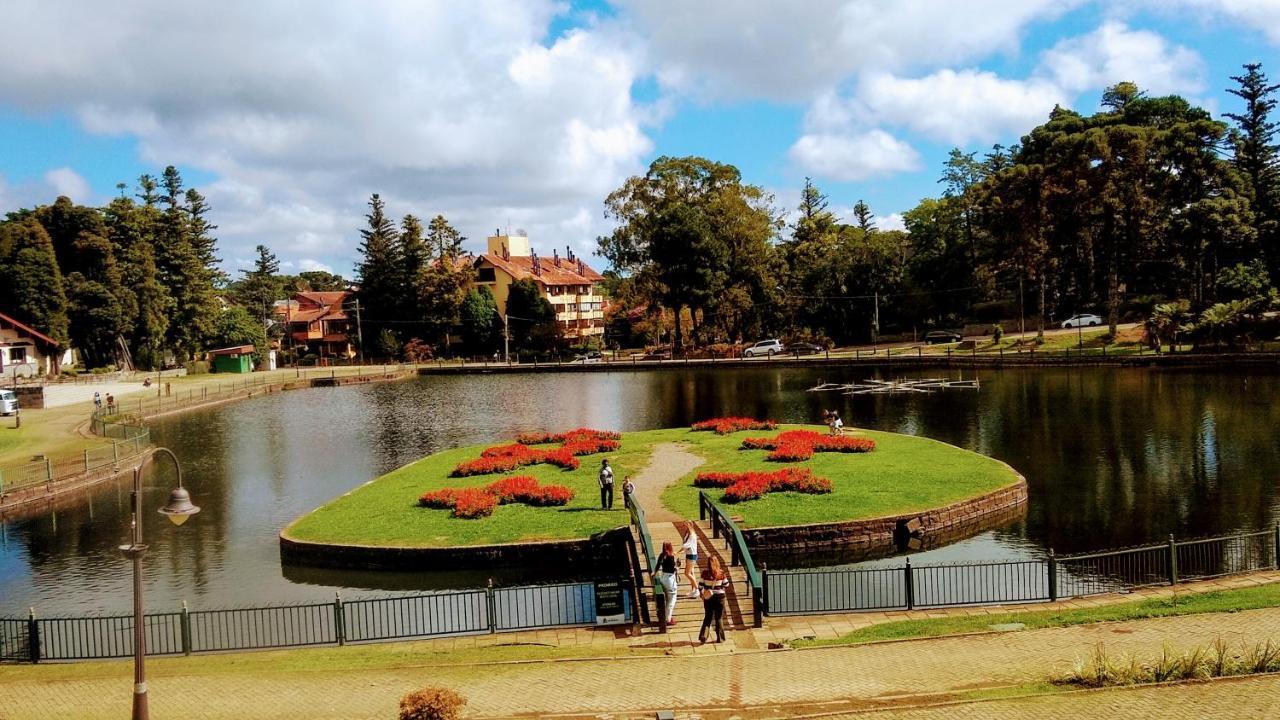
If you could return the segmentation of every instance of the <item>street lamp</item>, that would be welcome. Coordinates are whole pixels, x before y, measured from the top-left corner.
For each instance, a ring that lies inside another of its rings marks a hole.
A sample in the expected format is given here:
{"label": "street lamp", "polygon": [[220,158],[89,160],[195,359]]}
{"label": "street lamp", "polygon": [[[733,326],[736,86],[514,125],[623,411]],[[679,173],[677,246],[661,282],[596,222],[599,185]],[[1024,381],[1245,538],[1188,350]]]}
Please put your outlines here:
{"label": "street lamp", "polygon": [[175,526],[180,526],[191,516],[199,512],[200,508],[192,504],[189,493],[182,485],[182,471],[176,455],[170,449],[159,447],[133,469],[132,514],[131,519],[132,543],[119,547],[122,553],[133,562],[134,640],[135,680],[132,711],[132,720],[148,720],[147,688],[145,674],[145,641],[142,586],[142,558],[148,547],[143,543],[142,522],[142,479],[145,470],[157,454],[163,453],[172,459],[178,477],[178,486],[171,491],[169,501],[158,513],[167,516]]}

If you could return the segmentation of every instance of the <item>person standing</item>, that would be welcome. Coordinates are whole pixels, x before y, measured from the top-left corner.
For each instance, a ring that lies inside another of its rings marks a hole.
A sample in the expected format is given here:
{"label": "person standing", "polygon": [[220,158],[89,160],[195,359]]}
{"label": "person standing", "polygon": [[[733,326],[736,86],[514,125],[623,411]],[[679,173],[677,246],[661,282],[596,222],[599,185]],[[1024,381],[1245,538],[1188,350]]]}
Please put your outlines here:
{"label": "person standing", "polygon": [[685,576],[688,580],[691,588],[690,598],[695,600],[698,596],[698,582],[693,572],[698,566],[698,541],[692,522],[687,522],[683,539],[682,546],[686,561],[684,571]]}
{"label": "person standing", "polygon": [[654,577],[661,587],[666,598],[666,606],[665,610],[666,622],[668,626],[675,624],[674,612],[678,595],[677,572],[676,574],[677,563],[671,542],[667,541],[663,543],[661,552],[655,562],[655,570]]}
{"label": "person standing", "polygon": [[722,623],[726,593],[729,580],[718,558],[711,556],[709,560],[707,569],[701,574],[701,580],[699,584],[704,605],[704,617],[699,636],[699,643],[705,643],[709,629],[714,625],[717,643],[724,641],[725,637]]}
{"label": "person standing", "polygon": [[832,430],[834,435],[839,436],[844,436],[844,424],[838,413],[839,412],[833,412],[832,421]]}
{"label": "person standing", "polygon": [[635,485],[630,476],[626,476],[622,487],[624,500],[624,508],[630,509],[635,488]]}
{"label": "person standing", "polygon": [[602,509],[612,509],[613,503],[613,494],[614,475],[607,459],[604,459],[598,477],[598,483],[600,488]]}
{"label": "person standing", "polygon": [[93,402],[96,410],[101,410],[102,406],[102,398],[99,392],[95,390],[93,398]]}

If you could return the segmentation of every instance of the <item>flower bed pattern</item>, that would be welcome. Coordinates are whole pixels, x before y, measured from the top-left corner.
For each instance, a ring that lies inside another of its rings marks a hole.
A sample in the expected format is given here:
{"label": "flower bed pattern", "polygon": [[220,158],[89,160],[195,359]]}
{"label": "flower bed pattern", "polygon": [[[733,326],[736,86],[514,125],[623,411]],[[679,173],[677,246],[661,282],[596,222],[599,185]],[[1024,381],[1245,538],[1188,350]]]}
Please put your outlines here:
{"label": "flower bed pattern", "polygon": [[792,430],[781,433],[773,438],[747,438],[742,441],[742,449],[764,449],[771,450],[766,459],[779,462],[792,462],[811,459],[814,452],[838,452],[853,453],[870,452],[875,449],[875,442],[867,438],[825,435],[816,431],[804,430]]}
{"label": "flower bed pattern", "polygon": [[785,468],[780,470],[768,472],[760,471],[750,471],[742,473],[721,473],[711,472],[698,474],[693,483],[695,487],[726,488],[722,500],[727,503],[734,503],[757,499],[770,492],[779,492],[790,491],[811,494],[826,494],[832,492],[832,483],[827,479],[814,476],[808,468]]}
{"label": "flower bed pattern", "polygon": [[773,430],[777,428],[777,422],[773,420],[759,420],[741,417],[721,417],[697,422],[692,425],[692,431],[713,431],[720,435],[724,435],[745,430]]}
{"label": "flower bed pattern", "polygon": [[537,507],[564,506],[574,497],[573,491],[565,486],[553,485],[540,485],[535,477],[527,476],[508,476],[480,488],[446,488],[425,493],[419,497],[419,506],[436,509],[452,509],[454,518],[472,519],[490,516],[500,504],[521,503]]}
{"label": "flower bed pattern", "polygon": [[[620,433],[580,428],[561,434],[536,433],[519,435],[516,443],[488,448],[483,451],[480,458],[461,463],[454,468],[451,475],[457,477],[509,472],[521,467],[542,463],[552,464],[567,470],[576,470],[580,465],[579,456],[617,450],[620,446]],[[545,450],[528,447],[533,444],[542,444],[552,442],[564,443],[558,448]]]}

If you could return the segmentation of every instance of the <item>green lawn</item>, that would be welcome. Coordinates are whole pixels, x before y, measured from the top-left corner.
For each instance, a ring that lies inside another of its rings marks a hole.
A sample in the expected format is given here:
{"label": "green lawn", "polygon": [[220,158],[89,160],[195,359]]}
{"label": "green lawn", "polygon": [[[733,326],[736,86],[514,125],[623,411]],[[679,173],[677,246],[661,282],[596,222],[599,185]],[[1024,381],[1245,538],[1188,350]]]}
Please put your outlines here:
{"label": "green lawn", "polygon": [[[1015,476],[1006,466],[992,459],[936,441],[889,433],[865,431],[879,445],[874,452],[863,454],[819,453],[806,463],[765,463],[766,451],[739,450],[743,437],[773,434],[756,430],[724,436],[682,428],[626,433],[619,451],[608,454],[618,481],[645,468],[656,443],[680,442],[707,461],[695,472],[678,480],[661,496],[665,505],[685,517],[697,517],[697,489],[690,484],[696,472],[772,469],[801,464],[833,482],[835,492],[825,495],[778,493],[731,507],[750,526],[790,525],[855,519],[926,509],[971,497],[1014,482]],[[534,475],[541,482],[567,485],[577,493],[568,507],[538,508],[515,504],[500,506],[491,517],[473,520],[454,519],[448,511],[419,508],[416,498],[429,489],[486,485],[502,475],[450,478],[448,473],[461,461],[478,457],[484,445],[436,453],[351,491],[294,522],[285,532],[297,540],[350,544],[436,547],[579,538],[627,524],[627,515],[618,496],[613,512],[599,510],[596,477],[601,455],[585,456],[578,471],[564,471],[549,465],[535,465],[516,472]],[[723,491],[711,490],[717,500]],[[779,431],[805,426],[783,426]]]}
{"label": "green lawn", "polygon": [[989,631],[992,625],[1014,623],[1020,623],[1031,629],[1209,613],[1235,612],[1280,606],[1280,583],[1252,587],[1203,593],[1188,593],[1181,596],[1069,610],[1035,611],[1001,614],[899,621],[873,625],[836,638],[809,639],[805,638],[793,640],[791,644],[797,647],[847,645],[871,642],[942,636]]}

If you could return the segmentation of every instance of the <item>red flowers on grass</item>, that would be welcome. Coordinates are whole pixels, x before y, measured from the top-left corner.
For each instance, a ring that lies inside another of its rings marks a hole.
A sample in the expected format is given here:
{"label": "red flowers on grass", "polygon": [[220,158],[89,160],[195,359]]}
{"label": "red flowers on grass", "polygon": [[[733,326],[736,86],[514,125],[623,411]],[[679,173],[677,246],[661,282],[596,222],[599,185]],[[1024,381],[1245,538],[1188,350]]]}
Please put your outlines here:
{"label": "red flowers on grass", "polygon": [[775,430],[778,424],[773,420],[759,420],[741,417],[721,417],[697,422],[692,425],[692,431],[713,431],[721,435],[744,430]]}
{"label": "red flowers on grass", "polygon": [[[578,428],[561,434],[539,433],[527,433],[519,435],[516,443],[491,447],[482,451],[480,458],[462,462],[450,474],[455,477],[462,477],[495,473],[510,472],[520,467],[542,463],[547,463],[569,470],[576,470],[581,464],[576,457],[617,450],[620,446],[621,433],[584,428]],[[534,448],[528,446],[547,443],[562,443],[561,447],[547,450]]]}
{"label": "red flowers on grass", "polygon": [[553,485],[542,486],[532,476],[508,476],[482,487],[460,489],[446,488],[425,493],[419,497],[419,504],[424,507],[439,509],[452,509],[454,518],[472,519],[490,516],[499,504],[521,503],[538,507],[566,505],[574,496],[573,491],[565,486]]}
{"label": "red flowers on grass", "polygon": [[790,462],[810,459],[814,452],[843,452],[848,453],[869,452],[875,449],[875,442],[867,438],[844,436],[832,436],[809,430],[793,430],[783,432],[772,438],[745,438],[740,446],[744,449],[767,449],[772,451],[766,458],[771,461]]}
{"label": "red flowers on grass", "polygon": [[741,473],[699,473],[693,482],[696,487],[725,487],[723,499],[727,504],[757,499],[770,492],[790,491],[811,494],[824,494],[832,492],[832,486],[829,480],[813,476],[812,472],[805,468],[786,468],[769,472],[753,471]]}

